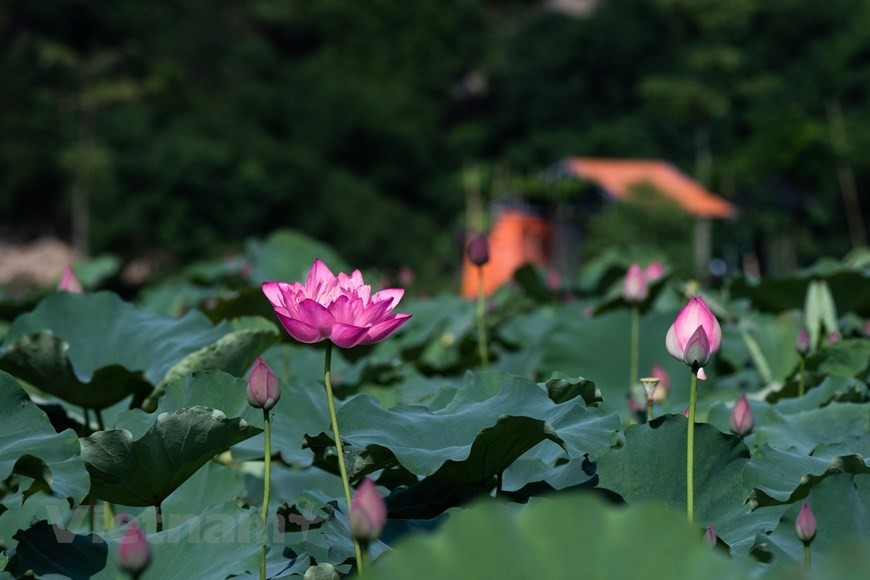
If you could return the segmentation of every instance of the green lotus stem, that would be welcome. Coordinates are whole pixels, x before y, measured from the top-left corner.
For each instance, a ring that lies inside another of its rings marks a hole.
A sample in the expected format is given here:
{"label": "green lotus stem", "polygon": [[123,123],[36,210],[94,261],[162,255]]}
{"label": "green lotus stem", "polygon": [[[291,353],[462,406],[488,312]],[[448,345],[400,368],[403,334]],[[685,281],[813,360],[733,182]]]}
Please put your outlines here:
{"label": "green lotus stem", "polygon": [[799,373],[799,377],[798,396],[803,398],[805,391],[805,357],[801,356],[800,360]]}
{"label": "green lotus stem", "polygon": [[90,422],[89,409],[86,407],[82,407],[83,417],[83,432],[82,436],[86,437],[92,434],[90,426]]}
{"label": "green lotus stem", "polygon": [[634,388],[638,381],[639,339],[639,309],[637,305],[632,306],[631,335],[631,360],[630,371],[629,396],[630,398]]}
{"label": "green lotus stem", "polygon": [[[324,375],[324,381],[327,393],[330,416],[338,459],[339,466],[347,508],[347,514],[350,518],[351,495],[350,487],[337,418],[334,401],[334,397],[331,382],[331,362],[332,342],[327,341],[326,345]],[[365,567],[362,550],[358,541],[352,534],[352,538],[357,564],[358,573],[363,573]]]}
{"label": "green lotus stem", "polygon": [[162,511],[160,503],[156,504],[155,503],[156,528],[156,532],[159,533],[163,531],[163,518]]}
{"label": "green lotus stem", "polygon": [[804,542],[804,561],[806,570],[809,571],[811,568],[811,557],[810,542]]}
{"label": "green lotus stem", "polygon": [[97,421],[99,431],[105,431],[105,426],[102,415],[101,411],[98,409],[94,410]]}
{"label": "green lotus stem", "polygon": [[691,380],[688,422],[687,449],[687,517],[690,524],[693,523],[693,459],[694,435],[694,425],[696,401],[696,394],[697,372],[693,367]]}
{"label": "green lotus stem", "polygon": [[[262,512],[264,527],[268,528],[268,511],[270,495],[271,455],[271,429],[270,414],[269,410],[263,409],[264,419],[264,435],[265,439],[264,448],[264,494]],[[261,556],[260,579],[265,580],[266,576],[266,546],[261,547]]]}
{"label": "green lotus stem", "polygon": [[109,530],[114,528],[114,515],[113,504],[109,502],[104,501],[103,504],[104,508],[103,513],[103,530]]}
{"label": "green lotus stem", "polygon": [[479,355],[482,369],[487,369],[489,364],[488,349],[486,339],[485,312],[485,299],[483,271],[483,267],[478,265],[478,289],[477,312],[478,340]]}
{"label": "green lotus stem", "polygon": [[653,418],[653,413],[654,399],[648,396],[647,401],[647,423],[651,422]]}

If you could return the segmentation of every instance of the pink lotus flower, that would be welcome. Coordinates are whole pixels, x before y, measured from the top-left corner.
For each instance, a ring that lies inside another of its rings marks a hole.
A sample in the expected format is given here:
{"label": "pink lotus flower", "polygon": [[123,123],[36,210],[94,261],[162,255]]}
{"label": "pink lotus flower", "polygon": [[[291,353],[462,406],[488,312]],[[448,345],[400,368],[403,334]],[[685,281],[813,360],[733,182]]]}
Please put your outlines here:
{"label": "pink lotus flower", "polygon": [[260,356],[255,362],[248,379],[248,384],[246,394],[248,402],[251,406],[269,411],[273,408],[280,398],[280,391],[277,378],[271,369]]}
{"label": "pink lotus flower", "polygon": [[700,296],[691,299],[687,305],[683,308],[669,329],[666,336],[666,346],[669,353],[675,358],[684,362],[695,370],[699,367],[703,367],[709,360],[711,355],[717,351],[721,345],[722,333],[720,324]]}
{"label": "pink lotus flower", "polygon": [[647,280],[643,271],[637,263],[633,263],[629,269],[624,279],[623,288],[623,295],[626,301],[634,303],[641,302],[646,299],[648,292]]}
{"label": "pink lotus flower", "polygon": [[751,432],[754,426],[754,417],[751,408],[744,393],[740,398],[733,409],[730,419],[730,425],[731,431],[738,435],[743,436]]}
{"label": "pink lotus flower", "polygon": [[117,563],[119,568],[134,575],[138,575],[147,568],[151,560],[151,549],[146,537],[135,521],[131,521],[128,526],[121,540],[118,554]]}
{"label": "pink lotus flower", "polygon": [[387,511],[385,503],[370,478],[365,478],[356,491],[351,503],[349,521],[353,536],[365,542],[371,541],[379,537],[386,522]]}
{"label": "pink lotus flower", "polygon": [[658,379],[659,381],[655,396],[656,400],[664,399],[669,392],[671,384],[669,375],[663,368],[656,364],[654,364],[651,371],[650,376]]}
{"label": "pink lotus flower", "polygon": [[796,521],[796,534],[801,541],[808,544],[815,538],[817,528],[816,521],[808,503],[804,503],[800,511]]}
{"label": "pink lotus flower", "polygon": [[349,276],[343,272],[335,276],[321,260],[316,259],[304,283],[264,282],[261,288],[271,303],[279,320],[290,335],[302,343],[314,343],[327,339],[340,348],[349,348],[361,344],[373,344],[384,339],[410,318],[411,314],[390,314],[405,292],[401,289],[391,289],[383,290],[372,295],[370,286],[364,284],[361,273],[357,269]]}
{"label": "pink lotus flower", "polygon": [[711,548],[715,548],[717,544],[717,537],[713,528],[711,524],[708,524],[704,536],[705,541]]}
{"label": "pink lotus flower", "polygon": [[840,339],[840,337],[836,331],[831,331],[827,337],[827,341],[828,345],[838,343]]}
{"label": "pink lotus flower", "polygon": [[661,278],[664,274],[664,267],[660,261],[654,261],[647,266],[644,272],[645,277],[648,282],[652,282]]}
{"label": "pink lotus flower", "polygon": [[67,265],[64,270],[57,289],[60,291],[64,291],[72,293],[83,293],[83,287],[70,265]]}

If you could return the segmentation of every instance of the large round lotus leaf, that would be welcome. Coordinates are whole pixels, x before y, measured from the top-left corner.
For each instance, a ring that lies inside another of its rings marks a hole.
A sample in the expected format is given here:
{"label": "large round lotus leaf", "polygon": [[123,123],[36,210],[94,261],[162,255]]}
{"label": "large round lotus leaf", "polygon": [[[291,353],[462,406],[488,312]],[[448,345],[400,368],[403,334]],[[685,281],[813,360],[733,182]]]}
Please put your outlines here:
{"label": "large round lotus leaf", "polygon": [[213,326],[205,316],[195,310],[178,320],[137,309],[112,293],[74,294],[61,292],[49,295],[32,311],[21,316],[13,322],[0,350],[0,366],[45,391],[81,406],[103,408],[142,388],[145,383],[157,385],[172,366],[188,355],[220,339],[230,328],[225,325]]}
{"label": "large round lotus leaf", "polygon": [[720,580],[749,578],[748,565],[728,558],[705,545],[700,533],[687,524],[684,517],[661,506],[649,505],[615,507],[588,496],[567,494],[534,501],[522,509],[494,502],[483,503],[452,515],[443,528],[434,534],[408,539],[375,562],[363,577],[380,580],[418,578],[437,580],[469,579],[588,578],[592,579],[631,580],[638,578],[714,578]]}
{"label": "large round lotus leaf", "polygon": [[[223,578],[255,571],[259,568],[260,549],[265,540],[261,516],[257,511],[242,509],[231,502],[207,510],[159,533],[148,533],[147,538],[152,550],[152,563],[141,576],[141,580],[155,580],[173,578]],[[41,521],[17,534],[18,546],[16,554],[9,562],[8,569],[19,575],[28,570],[33,570],[42,577],[54,574],[75,579],[112,580],[122,577],[122,572],[117,566],[117,557],[125,526],[120,526],[101,535],[76,535],[58,526]]]}
{"label": "large round lotus leaf", "polygon": [[60,498],[66,498],[72,506],[80,503],[88,491],[90,483],[88,474],[80,456],[79,440],[71,429],[57,434],[45,414],[31,402],[28,396],[13,378],[0,370],[0,466],[0,482],[14,473],[24,476],[33,482],[14,493],[3,497],[0,512],[5,508],[16,509],[27,495],[43,489]]}
{"label": "large round lotus leaf", "polygon": [[331,248],[297,231],[284,229],[275,231],[264,242],[251,242],[248,247],[248,256],[252,266],[251,279],[258,283],[269,281],[304,281],[314,261],[319,258],[336,274],[341,271],[350,274],[351,270],[343,259]]}
{"label": "large round lotus leaf", "polygon": [[157,506],[216,454],[241,441],[256,435],[261,430],[238,418],[230,419],[224,413],[207,407],[196,406],[171,413],[157,414],[148,430],[136,437],[125,428],[98,432],[81,440],[82,456],[91,475],[93,496],[106,501],[132,506]]}
{"label": "large round lotus leaf", "polygon": [[[684,515],[686,504],[686,486],[687,420],[682,415],[669,415],[655,419],[652,423],[632,426],[626,430],[624,446],[605,455],[598,461],[599,487],[616,492],[630,504],[646,501],[657,501]],[[727,544],[736,540],[732,535],[737,533],[726,529],[727,524],[746,513],[747,509],[744,505],[747,498],[741,484],[741,474],[749,456],[749,450],[738,437],[724,434],[707,424],[696,424],[694,446],[694,522],[701,528],[710,523]]]}
{"label": "large round lotus leaf", "polygon": [[527,379],[500,372],[468,374],[466,382],[448,405],[434,412],[423,406],[381,408],[371,397],[361,396],[347,401],[339,410],[338,417],[344,439],[354,446],[377,451],[386,450],[406,469],[417,475],[432,475],[458,481],[483,483],[504,470],[525,452],[544,440],[550,440],[565,448],[567,456],[596,458],[607,451],[615,442],[619,424],[616,414],[608,415],[596,408],[586,408],[579,397],[562,404],[553,403],[543,387]]}

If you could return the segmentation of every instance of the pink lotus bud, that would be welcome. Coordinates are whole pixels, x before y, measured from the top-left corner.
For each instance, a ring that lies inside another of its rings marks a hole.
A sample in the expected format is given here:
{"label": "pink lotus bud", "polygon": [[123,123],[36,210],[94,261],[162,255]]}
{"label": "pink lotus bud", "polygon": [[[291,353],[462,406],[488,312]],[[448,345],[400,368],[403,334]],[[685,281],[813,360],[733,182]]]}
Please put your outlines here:
{"label": "pink lotus bud", "polygon": [[248,378],[247,399],[251,406],[269,411],[273,408],[280,398],[280,391],[278,382],[276,376],[262,358],[258,357]]}
{"label": "pink lotus bud", "polygon": [[648,282],[652,282],[661,278],[664,274],[664,267],[660,261],[654,261],[647,266],[644,272],[646,278]]}
{"label": "pink lotus bud", "polygon": [[712,548],[716,547],[717,541],[717,537],[715,533],[711,524],[708,524],[704,535],[704,539],[707,544]]}
{"label": "pink lotus bud", "polygon": [[669,329],[666,336],[666,346],[669,353],[675,358],[684,362],[691,367],[703,367],[709,360],[710,356],[718,350],[721,344],[722,334],[720,325],[701,297],[695,297],[683,308]]}
{"label": "pink lotus bud", "polygon": [[684,409],[683,413],[684,417],[688,418],[689,414],[689,408],[688,406]]}
{"label": "pink lotus bud", "polygon": [[415,279],[415,274],[413,269],[406,265],[404,265],[399,268],[397,275],[398,284],[404,287],[413,286]]}
{"label": "pink lotus bud", "polygon": [[838,343],[840,339],[840,337],[836,331],[831,331],[827,337],[827,341],[828,345]]}
{"label": "pink lotus bud", "polygon": [[552,291],[558,291],[561,287],[561,277],[558,271],[554,268],[550,268],[547,273],[547,284],[548,288]]}
{"label": "pink lotus bud", "polygon": [[697,372],[696,375],[698,380],[705,381],[707,380],[707,376],[705,372],[703,367],[699,367]]}
{"label": "pink lotus bud", "polygon": [[466,248],[467,255],[472,264],[478,266],[482,266],[489,262],[489,246],[487,237],[485,234],[479,233],[471,237]]}
{"label": "pink lotus bud", "polygon": [[748,401],[744,393],[740,398],[733,409],[730,419],[730,428],[736,435],[744,436],[751,432],[754,426],[754,419],[752,411]]}
{"label": "pink lotus bud", "polygon": [[636,398],[632,396],[628,396],[628,405],[630,414],[634,414],[644,410],[644,406],[639,403]]}
{"label": "pink lotus bud", "polygon": [[807,329],[803,328],[797,338],[795,347],[798,353],[803,356],[807,355],[809,353],[811,345]]}
{"label": "pink lotus bud", "polygon": [[82,285],[70,265],[67,265],[64,270],[57,288],[60,291],[64,291],[72,293],[82,293],[83,289]]}
{"label": "pink lotus bud", "polygon": [[135,521],[131,521],[128,526],[121,540],[117,560],[118,567],[127,572],[134,575],[138,575],[146,569],[150,563],[151,559],[151,549],[146,537]]}
{"label": "pink lotus bud", "polygon": [[656,364],[654,364],[650,375],[659,380],[659,383],[655,395],[656,400],[660,400],[666,398],[670,389],[670,378],[668,373],[663,368]]}
{"label": "pink lotus bud", "polygon": [[350,506],[350,527],[353,536],[362,541],[369,542],[379,537],[386,521],[387,512],[385,503],[370,478],[365,478],[356,490]]}
{"label": "pink lotus bud", "polygon": [[633,263],[629,269],[624,279],[623,286],[623,297],[628,302],[635,303],[642,302],[647,297],[648,293],[647,282],[643,271],[637,263]]}
{"label": "pink lotus bud", "polygon": [[816,534],[816,521],[808,503],[804,503],[796,521],[796,533],[799,539],[806,544],[810,543],[814,538]]}

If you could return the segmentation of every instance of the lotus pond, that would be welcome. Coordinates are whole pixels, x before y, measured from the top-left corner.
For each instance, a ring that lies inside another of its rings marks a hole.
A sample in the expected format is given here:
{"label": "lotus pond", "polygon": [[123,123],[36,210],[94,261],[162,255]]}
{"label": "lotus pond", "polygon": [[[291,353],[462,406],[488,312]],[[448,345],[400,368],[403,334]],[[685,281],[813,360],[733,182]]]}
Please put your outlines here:
{"label": "lotus pond", "polygon": [[[380,308],[359,331],[334,311],[332,340],[320,314],[316,336],[285,321],[260,286],[265,281],[304,282],[316,257],[336,272],[353,272],[334,251],[291,232],[279,232],[233,261],[197,264],[178,279],[150,288],[132,303],[109,291],[92,291],[101,268],[80,269],[85,292],[52,291],[28,298],[0,298],[0,578],[204,578],[259,578],[264,545],[266,578],[629,578],[863,578],[870,565],[870,326],[870,255],[857,254],[774,279],[733,278],[717,288],[698,287],[663,270],[643,280],[643,293],[627,294],[627,262],[599,260],[557,288],[529,266],[485,302],[481,320],[475,303],[448,293],[427,297],[365,294],[362,305]],[[356,545],[341,471],[355,490],[368,478],[386,505],[387,520],[374,538]],[[688,334],[682,342],[665,341],[685,306],[700,295],[721,333]],[[265,412],[249,403],[249,375],[258,356],[276,376],[281,398]],[[149,566],[131,573],[124,540],[135,527],[148,550]],[[269,421],[270,499],[264,524],[266,417]],[[381,336],[373,330],[394,310],[412,315]],[[692,454],[687,446],[689,406],[694,419]],[[325,384],[326,369],[337,418],[332,420]],[[659,379],[649,398],[639,379]],[[335,424],[340,425],[341,459],[336,449]]]}

